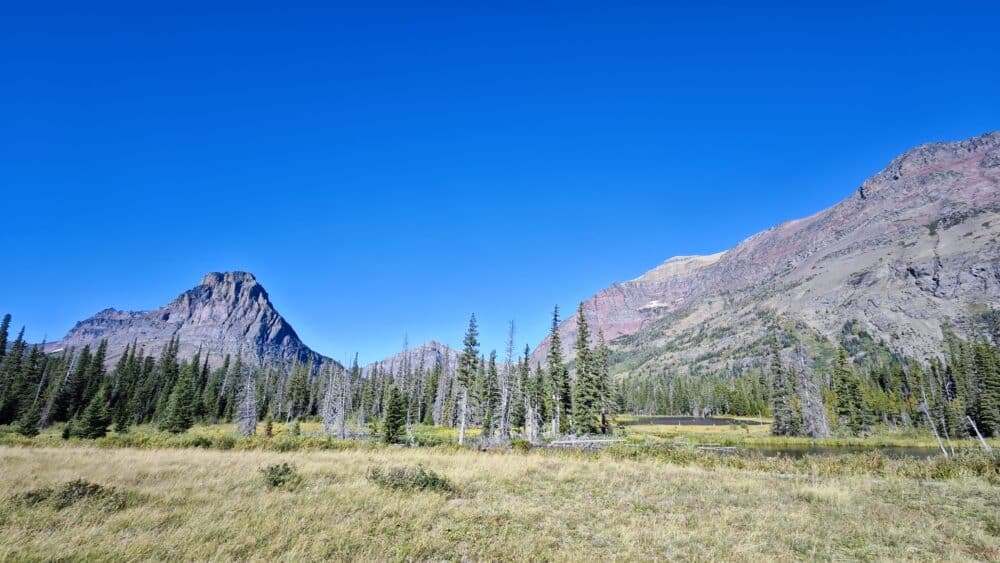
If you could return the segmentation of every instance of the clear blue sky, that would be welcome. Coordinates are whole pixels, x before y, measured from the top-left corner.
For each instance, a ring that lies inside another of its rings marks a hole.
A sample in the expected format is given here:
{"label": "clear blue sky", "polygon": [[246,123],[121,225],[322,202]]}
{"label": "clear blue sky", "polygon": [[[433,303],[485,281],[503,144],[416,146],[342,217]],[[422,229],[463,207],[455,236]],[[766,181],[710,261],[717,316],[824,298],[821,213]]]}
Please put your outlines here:
{"label": "clear blue sky", "polygon": [[1000,128],[1000,16],[996,2],[817,3],[609,2],[302,3],[286,2],[32,2],[7,2],[0,10],[0,186],[2,197],[0,311],[10,311],[33,340],[60,338],[73,323],[107,306],[140,310],[160,306],[199,281],[205,272],[239,269],[254,272],[307,344],[339,359],[358,351],[366,362],[428,338],[459,344],[470,311],[479,314],[486,348],[502,348],[506,321],[517,321],[519,341],[535,344],[545,333],[553,303],[569,310],[602,287],[637,276],[672,255],[717,252],[776,222],[813,213],[844,198],[898,153],[920,142],[958,139]]}

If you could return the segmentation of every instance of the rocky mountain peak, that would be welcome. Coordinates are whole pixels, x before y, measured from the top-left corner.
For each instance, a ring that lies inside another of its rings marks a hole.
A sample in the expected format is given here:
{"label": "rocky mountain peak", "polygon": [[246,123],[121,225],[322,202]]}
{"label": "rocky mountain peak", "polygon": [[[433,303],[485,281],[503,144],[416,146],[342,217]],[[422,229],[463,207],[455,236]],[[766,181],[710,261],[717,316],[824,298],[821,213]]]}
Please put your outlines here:
{"label": "rocky mountain peak", "polygon": [[968,162],[987,168],[1000,166],[1000,130],[961,141],[929,143],[912,148],[894,159],[882,170],[863,182],[859,190],[860,198],[865,199],[875,196],[909,182],[924,186],[934,183],[920,180],[929,174],[933,178],[953,170]]}
{"label": "rocky mountain peak", "polygon": [[77,324],[62,341],[47,346],[48,351],[94,344],[105,338],[109,342],[108,361],[113,363],[133,341],[152,354],[159,354],[172,337],[180,338],[180,357],[189,358],[200,350],[209,357],[209,364],[219,365],[226,355],[242,354],[245,360],[252,363],[290,364],[296,361],[318,364],[329,360],[313,351],[303,343],[289,323],[277,312],[263,286],[248,272],[213,272],[204,276],[199,285],[183,293],[164,307],[151,311],[125,311],[106,309]]}
{"label": "rocky mountain peak", "polygon": [[[585,302],[584,311],[593,333],[601,329],[631,369],[686,369],[711,370],[760,360],[761,345],[777,317],[814,342],[837,342],[848,323],[897,352],[920,358],[939,353],[945,327],[977,311],[1000,308],[1000,131],[961,141],[925,144],[905,152],[864,182],[853,196],[810,216],[780,224],[748,238],[719,256],[673,258],[633,281],[609,286]],[[576,331],[575,314],[566,319],[560,329],[565,354],[570,357]],[[550,342],[546,337],[533,354],[535,360],[544,361]]]}

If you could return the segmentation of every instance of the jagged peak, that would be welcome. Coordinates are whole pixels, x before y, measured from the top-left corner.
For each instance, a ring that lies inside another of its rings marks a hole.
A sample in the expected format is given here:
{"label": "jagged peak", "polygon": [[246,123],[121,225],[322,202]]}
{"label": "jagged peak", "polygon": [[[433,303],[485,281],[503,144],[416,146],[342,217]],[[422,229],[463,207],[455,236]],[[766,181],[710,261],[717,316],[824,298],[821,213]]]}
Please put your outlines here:
{"label": "jagged peak", "polygon": [[945,164],[979,157],[983,158],[1000,148],[1000,130],[959,141],[926,143],[909,149],[894,159],[882,170],[864,181],[858,191],[859,198],[865,199],[877,193],[883,187]]}
{"label": "jagged peak", "polygon": [[209,286],[216,286],[228,283],[242,282],[245,283],[258,283],[254,275],[250,272],[238,271],[232,271],[228,272],[211,272],[205,275],[200,285]]}

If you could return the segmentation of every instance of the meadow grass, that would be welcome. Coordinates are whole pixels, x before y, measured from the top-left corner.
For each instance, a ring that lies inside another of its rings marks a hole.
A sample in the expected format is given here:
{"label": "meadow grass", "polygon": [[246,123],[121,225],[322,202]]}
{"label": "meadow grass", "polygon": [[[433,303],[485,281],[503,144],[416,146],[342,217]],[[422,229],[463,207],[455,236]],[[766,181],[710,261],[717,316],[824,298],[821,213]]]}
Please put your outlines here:
{"label": "meadow grass", "polygon": [[[934,481],[897,477],[797,475],[768,470],[680,465],[650,458],[628,459],[611,455],[571,455],[391,447],[329,451],[295,451],[103,448],[69,445],[61,447],[0,447],[0,560],[180,560],[462,560],[637,560],[660,559],[701,560],[876,559],[996,560],[1000,555],[1000,488],[981,477],[959,477]],[[117,507],[83,500],[63,509],[14,501],[26,492],[55,488],[79,478],[138,500]],[[385,487],[369,478],[375,467],[424,467],[450,484],[440,491]],[[293,466],[301,481],[295,488],[275,488],[266,483],[260,469],[285,462]]]}

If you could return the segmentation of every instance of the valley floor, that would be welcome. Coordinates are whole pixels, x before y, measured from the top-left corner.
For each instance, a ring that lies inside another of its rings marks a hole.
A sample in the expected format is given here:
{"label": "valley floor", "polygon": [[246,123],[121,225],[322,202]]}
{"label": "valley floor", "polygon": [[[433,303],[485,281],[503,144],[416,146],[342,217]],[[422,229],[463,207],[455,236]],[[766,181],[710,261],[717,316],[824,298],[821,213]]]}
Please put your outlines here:
{"label": "valley floor", "polygon": [[[690,560],[885,559],[992,560],[1000,559],[1000,487],[977,476],[932,480],[870,475],[818,476],[721,467],[682,466],[649,459],[633,460],[586,456],[425,448],[393,448],[290,452],[184,449],[95,448],[79,445],[59,447],[0,447],[0,560],[210,559],[305,560],[357,559],[624,560],[673,559]],[[456,488],[452,493],[383,489],[365,477],[371,467],[421,466],[447,477]],[[112,488],[124,500],[114,503],[82,499],[60,509],[49,503],[30,504],[24,494],[77,479]],[[294,465],[303,479],[296,488],[267,487],[260,468],[285,461]]]}

